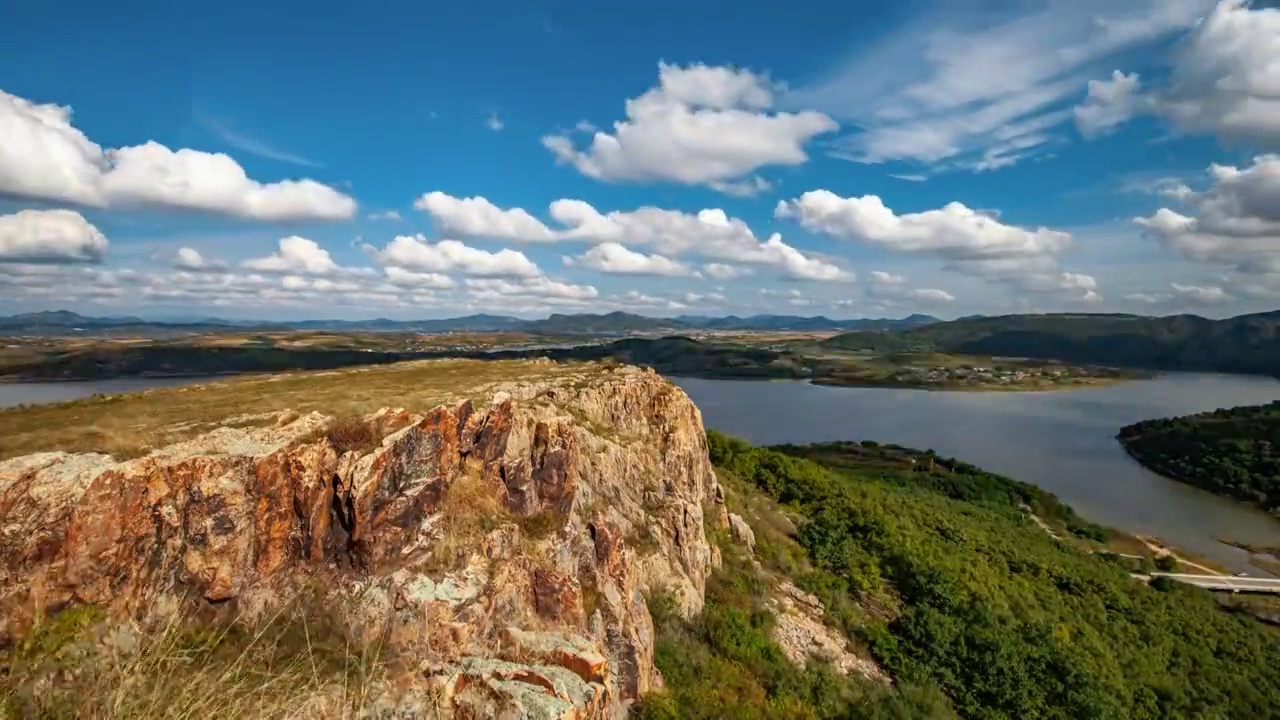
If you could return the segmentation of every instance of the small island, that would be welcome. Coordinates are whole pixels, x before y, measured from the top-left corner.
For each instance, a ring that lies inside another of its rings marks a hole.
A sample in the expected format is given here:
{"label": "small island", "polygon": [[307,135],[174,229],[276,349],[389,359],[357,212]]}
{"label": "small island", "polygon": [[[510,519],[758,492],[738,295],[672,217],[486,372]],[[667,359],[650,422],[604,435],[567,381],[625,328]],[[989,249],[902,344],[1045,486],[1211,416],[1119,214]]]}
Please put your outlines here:
{"label": "small island", "polygon": [[1251,503],[1280,517],[1280,401],[1265,405],[1237,407],[1179,417],[1146,420],[1120,429],[1117,438],[1126,451],[1141,464],[1159,474],[1221,495]]}

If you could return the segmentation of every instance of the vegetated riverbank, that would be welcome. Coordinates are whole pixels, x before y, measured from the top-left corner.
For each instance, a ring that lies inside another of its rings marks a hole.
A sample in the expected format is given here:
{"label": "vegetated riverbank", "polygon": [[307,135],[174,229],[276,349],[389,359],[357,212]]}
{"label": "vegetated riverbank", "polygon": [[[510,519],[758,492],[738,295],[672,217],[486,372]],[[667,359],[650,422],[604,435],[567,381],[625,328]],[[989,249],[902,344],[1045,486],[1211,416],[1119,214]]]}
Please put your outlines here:
{"label": "vegetated riverbank", "polygon": [[1122,427],[1117,434],[1118,441],[1135,460],[1159,474],[1212,492],[1256,505],[1280,518],[1280,401],[1265,405],[1222,409],[1186,416],[1148,420]]}
{"label": "vegetated riverbank", "polygon": [[[657,617],[657,663],[668,683],[664,692],[644,698],[641,717],[808,717],[1163,718],[1213,714],[1229,717],[1266,716],[1280,697],[1280,679],[1269,669],[1280,660],[1280,633],[1252,619],[1224,611],[1210,593],[1163,582],[1152,588],[1135,580],[1120,559],[1086,551],[1045,531],[1029,518],[1024,506],[1085,543],[1095,530],[1044,491],[958,463],[899,448],[849,443],[759,448],[710,432],[709,448],[730,507],[751,526],[757,573],[730,561],[738,548],[725,549],[726,567],[708,587],[707,608],[690,622]],[[770,638],[777,616],[769,612],[769,583],[788,577],[825,607],[825,621],[844,632],[854,647],[864,648],[900,689],[886,714],[850,713],[842,698],[868,698],[868,690],[835,677],[829,664],[815,662],[798,676],[783,663],[784,652]]]}

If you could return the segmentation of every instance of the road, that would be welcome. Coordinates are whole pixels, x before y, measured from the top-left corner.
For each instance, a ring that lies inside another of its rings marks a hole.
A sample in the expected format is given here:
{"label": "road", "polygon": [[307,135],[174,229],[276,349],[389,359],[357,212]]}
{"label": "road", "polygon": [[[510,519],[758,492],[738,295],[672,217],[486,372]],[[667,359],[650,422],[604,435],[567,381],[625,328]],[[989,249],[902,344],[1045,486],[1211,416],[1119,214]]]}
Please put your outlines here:
{"label": "road", "polygon": [[1172,580],[1197,586],[1208,590],[1270,594],[1280,594],[1280,579],[1187,574],[1152,572],[1150,577],[1167,577]]}

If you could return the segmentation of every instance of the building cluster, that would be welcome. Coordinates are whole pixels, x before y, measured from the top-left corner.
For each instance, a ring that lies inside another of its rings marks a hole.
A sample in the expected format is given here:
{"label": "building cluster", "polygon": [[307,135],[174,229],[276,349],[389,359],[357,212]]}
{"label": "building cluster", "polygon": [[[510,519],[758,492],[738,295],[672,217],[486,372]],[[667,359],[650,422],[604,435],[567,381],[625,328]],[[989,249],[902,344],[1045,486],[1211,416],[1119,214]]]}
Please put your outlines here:
{"label": "building cluster", "polygon": [[[1012,384],[1032,380],[1057,380],[1073,375],[1072,369],[1064,367],[1018,368],[992,368],[976,366],[939,367],[909,368],[897,371],[890,377],[894,381],[909,384],[962,384],[977,385]],[[1079,374],[1078,370],[1073,374]]]}

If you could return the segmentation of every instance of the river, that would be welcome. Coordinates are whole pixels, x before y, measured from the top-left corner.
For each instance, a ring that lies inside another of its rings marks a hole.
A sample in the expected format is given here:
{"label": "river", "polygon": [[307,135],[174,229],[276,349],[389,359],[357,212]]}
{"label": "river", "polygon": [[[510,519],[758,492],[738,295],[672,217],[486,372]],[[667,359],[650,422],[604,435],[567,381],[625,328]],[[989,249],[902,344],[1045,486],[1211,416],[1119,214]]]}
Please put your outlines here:
{"label": "river", "polygon": [[1104,387],[1050,392],[952,392],[819,386],[797,381],[742,381],[681,378],[675,380],[700,407],[706,425],[757,444],[802,443],[836,440],[875,440],[935,451],[1041,487],[1057,495],[1091,521],[1132,532],[1157,536],[1172,544],[1252,575],[1266,574],[1248,563],[1247,553],[1216,541],[1220,538],[1280,547],[1280,521],[1262,512],[1147,471],[1131,459],[1113,438],[1119,427],[1144,419],[1280,400],[1280,381],[1259,377],[1177,373]]}
{"label": "river", "polygon": [[[1280,400],[1280,382],[1269,378],[1204,374],[1168,374],[1160,377],[1097,388],[1051,392],[934,392],[914,390],[820,386],[798,381],[742,381],[675,378],[700,408],[706,425],[758,444],[803,443],[833,440],[875,440],[935,451],[1050,490],[1094,522],[1136,533],[1150,534],[1236,570],[1265,574],[1247,563],[1247,553],[1216,541],[1221,537],[1265,546],[1280,546],[1280,521],[1260,511],[1151,473],[1132,461],[1113,438],[1119,428],[1133,421]],[[65,401],[100,393],[123,393],[210,380],[206,378],[138,378],[80,382],[0,384],[0,407]]]}

